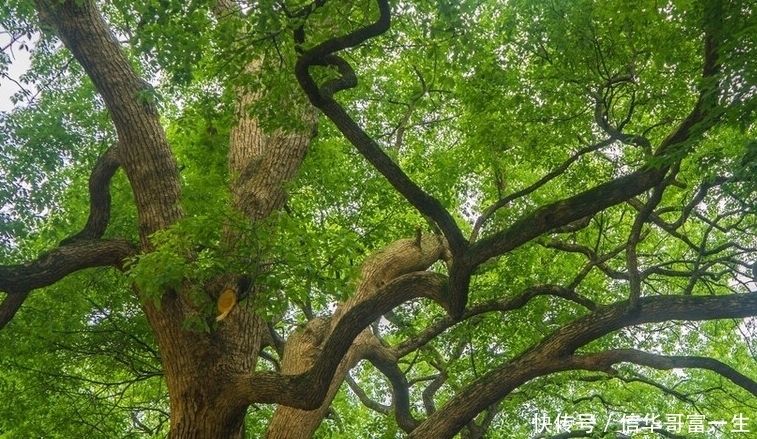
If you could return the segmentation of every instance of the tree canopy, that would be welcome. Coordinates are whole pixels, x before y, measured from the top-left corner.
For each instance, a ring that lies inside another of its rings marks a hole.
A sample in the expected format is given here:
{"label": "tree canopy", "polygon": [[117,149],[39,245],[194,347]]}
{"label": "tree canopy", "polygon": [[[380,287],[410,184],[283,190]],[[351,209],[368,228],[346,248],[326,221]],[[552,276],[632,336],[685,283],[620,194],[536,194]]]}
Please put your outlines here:
{"label": "tree canopy", "polygon": [[[757,430],[757,118],[757,8],[752,0],[476,0],[402,1],[374,0],[180,1],[8,0],[0,13],[0,31],[9,38],[0,57],[0,80],[21,84],[12,110],[0,114],[0,438],[387,438],[746,437]],[[29,51],[32,66],[18,79],[11,70],[17,51]]]}

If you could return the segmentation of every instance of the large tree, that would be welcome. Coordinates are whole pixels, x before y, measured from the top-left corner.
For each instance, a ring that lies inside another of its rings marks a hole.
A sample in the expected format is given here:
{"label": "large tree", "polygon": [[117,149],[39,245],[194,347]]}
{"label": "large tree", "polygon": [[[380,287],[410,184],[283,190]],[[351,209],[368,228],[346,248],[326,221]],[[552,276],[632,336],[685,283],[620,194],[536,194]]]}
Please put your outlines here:
{"label": "large tree", "polygon": [[[13,1],[1,12],[0,24],[13,39],[4,49],[3,68],[14,50],[32,47],[33,62],[13,110],[0,117],[3,207],[0,331],[0,438],[72,436],[202,438],[308,438],[315,434],[372,437],[573,437],[612,434],[567,420],[544,422],[558,413],[705,413],[732,423],[706,425],[725,434],[757,427],[748,417],[756,394],[752,315],[757,316],[755,206],[757,58],[757,10],[749,0],[641,1],[370,1],[182,2]],[[647,418],[640,427],[673,438],[682,429]]]}

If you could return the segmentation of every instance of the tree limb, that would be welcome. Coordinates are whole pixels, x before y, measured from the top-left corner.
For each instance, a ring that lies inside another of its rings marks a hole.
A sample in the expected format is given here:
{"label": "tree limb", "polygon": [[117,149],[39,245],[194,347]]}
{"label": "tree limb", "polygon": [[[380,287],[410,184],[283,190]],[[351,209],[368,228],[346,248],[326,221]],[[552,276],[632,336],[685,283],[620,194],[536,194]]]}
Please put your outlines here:
{"label": "tree limb", "polygon": [[[454,397],[444,406],[424,421],[409,437],[416,438],[433,437],[443,439],[450,438],[483,410],[504,397],[517,387],[534,378],[557,372],[584,368],[584,364],[571,361],[575,350],[605,335],[622,328],[647,323],[656,323],[672,320],[711,320],[757,316],[757,292],[722,296],[657,296],[639,298],[638,313],[627,314],[628,301],[619,302],[599,309],[562,327],[522,354],[484,375]],[[707,364],[713,368],[718,367],[725,373],[730,373],[721,366]],[[736,383],[741,378],[731,373]],[[613,372],[608,368],[605,372]]]}
{"label": "tree limb", "polygon": [[360,386],[354,380],[348,373],[345,377],[345,380],[352,391],[358,398],[363,405],[368,408],[376,412],[384,415],[388,415],[391,411],[391,407],[380,403],[370,398]]}
{"label": "tree limb", "polygon": [[393,347],[392,351],[400,359],[424,345],[438,335],[458,322],[464,321],[475,316],[490,312],[505,312],[521,308],[527,304],[533,298],[544,295],[550,295],[572,301],[590,310],[596,309],[596,304],[572,290],[556,285],[536,285],[526,289],[516,296],[484,302],[473,306],[466,310],[460,319],[456,319],[450,316],[444,317],[426,328],[418,335],[402,342]]}
{"label": "tree limb", "polygon": [[757,382],[747,377],[728,365],[713,358],[697,356],[669,356],[654,354],[634,349],[618,349],[592,354],[571,356],[568,360],[581,369],[596,370],[607,370],[617,363],[626,362],[647,366],[660,370],[669,370],[675,368],[696,368],[710,370],[722,376],[756,396],[757,396]]}
{"label": "tree limb", "polygon": [[35,4],[41,21],[52,28],[81,65],[102,97],[118,134],[118,161],[125,171],[134,193],[139,216],[142,243],[146,248],[150,247],[148,238],[153,232],[173,223],[183,215],[179,200],[180,191],[177,165],[168,145],[159,117],[152,87],[138,76],[105,22],[96,5],[91,1],[68,0],[63,2],[48,0],[36,0]]}
{"label": "tree limb", "polygon": [[[424,191],[413,181],[402,170],[360,126],[356,123],[333,97],[336,92],[356,86],[357,82],[354,71],[345,60],[335,55],[339,51],[356,46],[387,31],[391,20],[391,11],[387,0],[377,0],[380,14],[376,21],[344,35],[327,40],[303,52],[297,60],[295,71],[298,81],[313,105],[321,110],[356,148],[389,182],[398,191],[421,213],[432,219],[442,232],[449,243],[453,255],[460,255],[467,245],[462,233],[451,215],[438,200]],[[335,66],[340,74],[340,78],[330,80],[319,87],[311,75],[309,69],[314,66]]]}
{"label": "tree limb", "polygon": [[486,208],[479,218],[477,218],[473,227],[469,240],[471,243],[475,242],[481,229],[486,223],[497,211],[516,199],[526,196],[540,188],[564,173],[569,167],[583,156],[589,153],[593,152],[610,145],[616,140],[614,139],[607,139],[597,143],[586,146],[578,151],[559,166],[548,173],[531,185],[525,188],[500,199],[493,204]]}
{"label": "tree limb", "polygon": [[136,254],[136,249],[131,243],[124,239],[94,239],[92,240],[82,240],[56,248],[42,255],[34,261],[25,264],[5,266],[0,267],[0,290],[12,295],[17,294],[25,294],[29,291],[50,285],[58,281],[67,275],[79,270],[87,268],[106,266],[121,267],[125,258]]}
{"label": "tree limb", "polygon": [[409,384],[405,375],[398,366],[396,357],[392,354],[390,350],[382,347],[381,349],[376,348],[369,351],[367,358],[383,375],[387,377],[392,386],[392,393],[395,419],[398,426],[406,432],[412,431],[419,423],[413,416],[410,409]]}
{"label": "tree limb", "polygon": [[4,328],[13,318],[23,303],[29,295],[29,291],[13,294],[8,294],[6,298],[0,304],[0,329]]}
{"label": "tree limb", "polygon": [[[86,224],[80,232],[61,241],[59,248],[49,252],[30,264],[0,267],[0,289],[10,293],[0,305],[0,330],[4,327],[16,314],[32,289],[50,285],[70,273],[85,268],[106,265],[120,266],[125,258],[136,251],[125,241],[112,241],[107,246],[111,249],[105,249],[100,245],[94,246],[99,248],[94,258],[82,255],[86,250],[72,250],[71,245],[78,242],[98,243],[108,225],[110,216],[110,197],[109,184],[118,167],[114,151],[111,147],[99,158],[93,169],[89,179],[90,213]],[[75,262],[68,258],[75,253],[79,263],[67,265],[63,262]],[[42,269],[37,275],[38,281],[30,280],[35,276],[34,269]],[[50,268],[61,271],[55,273],[50,272]],[[106,258],[98,259],[101,254],[106,254]],[[113,242],[120,244],[113,247]],[[123,252],[119,257],[118,252]],[[92,263],[97,265],[87,265]]]}
{"label": "tree limb", "polygon": [[97,161],[90,175],[89,184],[90,212],[85,227],[79,232],[61,241],[61,245],[65,245],[76,241],[90,239],[96,239],[102,237],[106,229],[109,222],[111,210],[111,200],[109,186],[112,178],[119,166],[118,162],[116,158],[117,153],[114,148],[109,148]]}
{"label": "tree limb", "polygon": [[427,297],[446,307],[447,276],[436,273],[426,271],[405,274],[391,281],[378,290],[374,296],[357,304],[344,314],[334,328],[331,336],[324,343],[321,353],[311,369],[296,375],[284,375],[271,372],[258,372],[237,375],[232,384],[241,399],[249,402],[270,403],[278,403],[305,410],[311,410],[320,406],[331,382],[334,372],[355,338],[371,322],[400,304],[417,297]]}
{"label": "tree limb", "polygon": [[471,256],[470,264],[474,267],[493,257],[503,254],[514,249],[536,237],[553,229],[591,215],[641,194],[661,183],[669,168],[686,150],[689,142],[698,138],[712,126],[720,116],[721,112],[717,105],[719,84],[717,80],[720,68],[718,64],[719,50],[715,35],[720,28],[710,23],[710,19],[718,22],[722,20],[721,16],[708,17],[709,24],[705,24],[704,52],[702,72],[702,82],[697,100],[692,110],[681,122],[659,145],[654,155],[661,163],[655,166],[647,166],[630,174],[602,184],[574,196],[542,207],[520,219],[508,228],[483,239],[472,246],[468,252]]}

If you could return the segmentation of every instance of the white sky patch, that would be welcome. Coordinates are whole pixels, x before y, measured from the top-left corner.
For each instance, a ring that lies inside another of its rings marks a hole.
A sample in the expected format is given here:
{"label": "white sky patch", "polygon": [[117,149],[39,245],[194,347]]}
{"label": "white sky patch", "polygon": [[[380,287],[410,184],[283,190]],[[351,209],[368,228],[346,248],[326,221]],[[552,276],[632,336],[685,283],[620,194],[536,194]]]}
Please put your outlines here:
{"label": "white sky patch", "polygon": [[[29,51],[20,48],[21,41],[12,43],[12,35],[0,27],[0,47],[10,60],[10,64],[7,71],[0,74],[0,112],[6,112],[10,111],[15,107],[10,97],[22,89],[19,86],[21,76],[30,68],[31,62]],[[26,44],[33,44],[23,39]]]}

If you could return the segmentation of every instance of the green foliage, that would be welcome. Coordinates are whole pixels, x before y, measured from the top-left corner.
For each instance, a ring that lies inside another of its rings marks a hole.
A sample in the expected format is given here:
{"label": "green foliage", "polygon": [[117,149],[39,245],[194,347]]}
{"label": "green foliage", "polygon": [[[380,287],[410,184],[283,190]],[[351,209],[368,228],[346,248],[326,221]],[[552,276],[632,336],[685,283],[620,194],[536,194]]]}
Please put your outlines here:
{"label": "green foliage", "polygon": [[[150,301],[159,308],[163,294],[167,291],[178,291],[185,282],[200,285],[228,269],[218,254],[220,247],[220,230],[215,226],[222,220],[222,216],[212,218],[199,216],[193,216],[184,219],[169,228],[159,231],[152,236],[152,242],[155,247],[153,251],[135,256],[127,263],[128,277],[140,290],[143,302]],[[203,294],[198,294],[197,298],[204,298]]]}
{"label": "green foliage", "polygon": [[[9,326],[0,331],[0,363],[3,373],[0,377],[0,389],[4,402],[0,408],[0,437],[11,439],[32,437],[61,438],[73,437],[83,434],[96,438],[132,437],[155,438],[164,436],[167,425],[166,389],[161,377],[160,360],[148,325],[122,276],[107,270],[90,270],[67,278],[63,281],[30,297],[22,311]],[[148,433],[133,422],[135,418],[154,432]]]}

